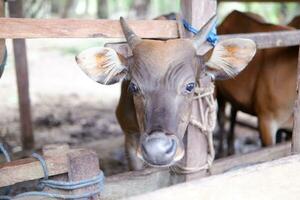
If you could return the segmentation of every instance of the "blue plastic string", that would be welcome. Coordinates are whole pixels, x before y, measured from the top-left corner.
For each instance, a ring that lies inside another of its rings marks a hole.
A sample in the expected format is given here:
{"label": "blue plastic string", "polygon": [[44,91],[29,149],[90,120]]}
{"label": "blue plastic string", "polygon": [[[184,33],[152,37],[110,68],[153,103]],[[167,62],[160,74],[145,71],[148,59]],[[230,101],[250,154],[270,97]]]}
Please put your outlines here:
{"label": "blue plastic string", "polygon": [[[6,149],[3,144],[4,143],[0,143],[0,154],[2,153],[4,155],[6,162],[11,162],[11,158],[8,151]],[[5,195],[10,193],[11,189],[11,187],[9,186],[5,187],[4,186],[3,192]],[[1,71],[0,74],[1,76]],[[1,200],[1,196],[0,199]]]}
{"label": "blue plastic string", "polygon": [[33,157],[37,159],[40,163],[43,169],[44,174],[44,178],[45,180],[48,179],[49,175],[48,169],[46,163],[46,162],[42,156],[36,153],[33,153],[32,156]]}
{"label": "blue plastic string", "polygon": [[[212,45],[215,46],[218,41],[218,39],[216,27],[216,21],[213,27],[210,31],[207,37],[207,41]],[[195,35],[199,32],[199,31],[192,26],[189,22],[184,19],[182,19],[183,24],[186,30],[187,30]]]}
{"label": "blue plastic string", "polygon": [[[18,199],[24,197],[37,196],[41,196],[62,199],[72,199],[87,198],[96,195],[101,192],[103,191],[104,185],[104,175],[102,171],[99,172],[99,174],[89,179],[84,180],[67,182],[63,181],[48,180],[49,173],[47,167],[46,162],[42,156],[36,153],[35,152],[32,156],[40,161],[41,164],[44,172],[44,179],[40,180],[39,185],[43,185],[43,188],[47,187],[55,189],[68,190],[73,190],[82,188],[90,186],[97,186],[93,191],[80,194],[64,194],[54,193],[39,191],[35,191],[25,192],[17,195],[13,197],[9,196],[0,196],[0,200],[9,200]],[[0,143],[0,149],[3,153],[5,150],[5,148],[2,149]]]}
{"label": "blue plastic string", "polygon": [[2,152],[5,158],[6,162],[10,162],[11,160],[11,159],[8,152],[5,148],[3,144],[1,142],[0,144],[0,154]]}
{"label": "blue plastic string", "polygon": [[0,65],[0,77],[1,79],[2,74],[4,70],[5,64],[6,66],[7,56],[7,50],[5,47],[4,56],[2,62]]}

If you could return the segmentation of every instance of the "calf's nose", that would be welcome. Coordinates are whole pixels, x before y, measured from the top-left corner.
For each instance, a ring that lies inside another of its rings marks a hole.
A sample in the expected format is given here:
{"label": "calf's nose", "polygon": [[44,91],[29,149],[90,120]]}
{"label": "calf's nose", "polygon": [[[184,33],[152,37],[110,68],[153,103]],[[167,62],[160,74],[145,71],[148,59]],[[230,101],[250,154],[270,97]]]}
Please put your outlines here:
{"label": "calf's nose", "polygon": [[142,155],[145,161],[152,165],[158,166],[161,165],[166,165],[170,164],[173,160],[176,153],[177,145],[177,143],[174,138],[170,137],[169,137],[165,134],[161,132],[154,132],[156,133],[151,133],[151,135],[146,138],[145,139],[142,143],[141,147],[142,151]]}

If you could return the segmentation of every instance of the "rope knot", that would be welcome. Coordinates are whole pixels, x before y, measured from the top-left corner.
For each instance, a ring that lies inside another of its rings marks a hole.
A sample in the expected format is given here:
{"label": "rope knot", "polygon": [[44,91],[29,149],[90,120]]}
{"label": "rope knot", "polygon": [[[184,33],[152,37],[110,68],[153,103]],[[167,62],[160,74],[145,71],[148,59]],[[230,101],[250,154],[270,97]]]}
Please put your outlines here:
{"label": "rope knot", "polygon": [[200,166],[192,167],[188,167],[177,164],[174,166],[170,167],[171,171],[172,171],[178,174],[187,174],[196,173],[203,170],[210,170],[215,156],[215,152],[213,144],[213,131],[215,127],[216,121],[216,102],[214,98],[214,86],[212,82],[208,87],[196,87],[195,92],[194,101],[197,101],[199,106],[199,116],[190,116],[189,124],[190,124],[196,127],[200,130],[200,133],[205,135],[207,139],[208,148],[208,152],[207,161],[204,165]]}

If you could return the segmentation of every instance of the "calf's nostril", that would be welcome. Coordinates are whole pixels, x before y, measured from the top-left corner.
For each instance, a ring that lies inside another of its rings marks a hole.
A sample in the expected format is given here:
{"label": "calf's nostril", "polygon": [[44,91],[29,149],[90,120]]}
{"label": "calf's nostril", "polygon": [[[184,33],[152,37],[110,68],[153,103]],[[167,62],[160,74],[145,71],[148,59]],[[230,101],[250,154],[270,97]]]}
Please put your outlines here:
{"label": "calf's nostril", "polygon": [[177,145],[175,140],[173,139],[172,138],[169,146],[169,147],[166,152],[166,154],[169,154],[175,152],[173,151],[177,151],[176,150]]}
{"label": "calf's nostril", "polygon": [[144,160],[153,165],[166,165],[171,163],[176,153],[177,145],[176,141],[172,138],[166,137],[162,137],[150,136],[142,143],[141,147]]}

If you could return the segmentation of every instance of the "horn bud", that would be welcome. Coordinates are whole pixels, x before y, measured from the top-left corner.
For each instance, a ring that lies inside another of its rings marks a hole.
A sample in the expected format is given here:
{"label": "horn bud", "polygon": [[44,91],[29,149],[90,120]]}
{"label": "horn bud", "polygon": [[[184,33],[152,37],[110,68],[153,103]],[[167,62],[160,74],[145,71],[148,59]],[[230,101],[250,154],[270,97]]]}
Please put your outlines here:
{"label": "horn bud", "polygon": [[141,40],[132,30],[128,25],[122,16],[121,18],[120,16],[120,23],[125,37],[127,42],[131,49],[134,49],[135,46],[141,42]]}
{"label": "horn bud", "polygon": [[202,45],[206,42],[207,38],[207,37],[209,33],[212,29],[215,24],[216,20],[216,15],[215,15],[213,16],[209,19],[209,20],[202,28],[193,38],[193,42],[194,46],[197,50],[200,50],[201,46]]}

